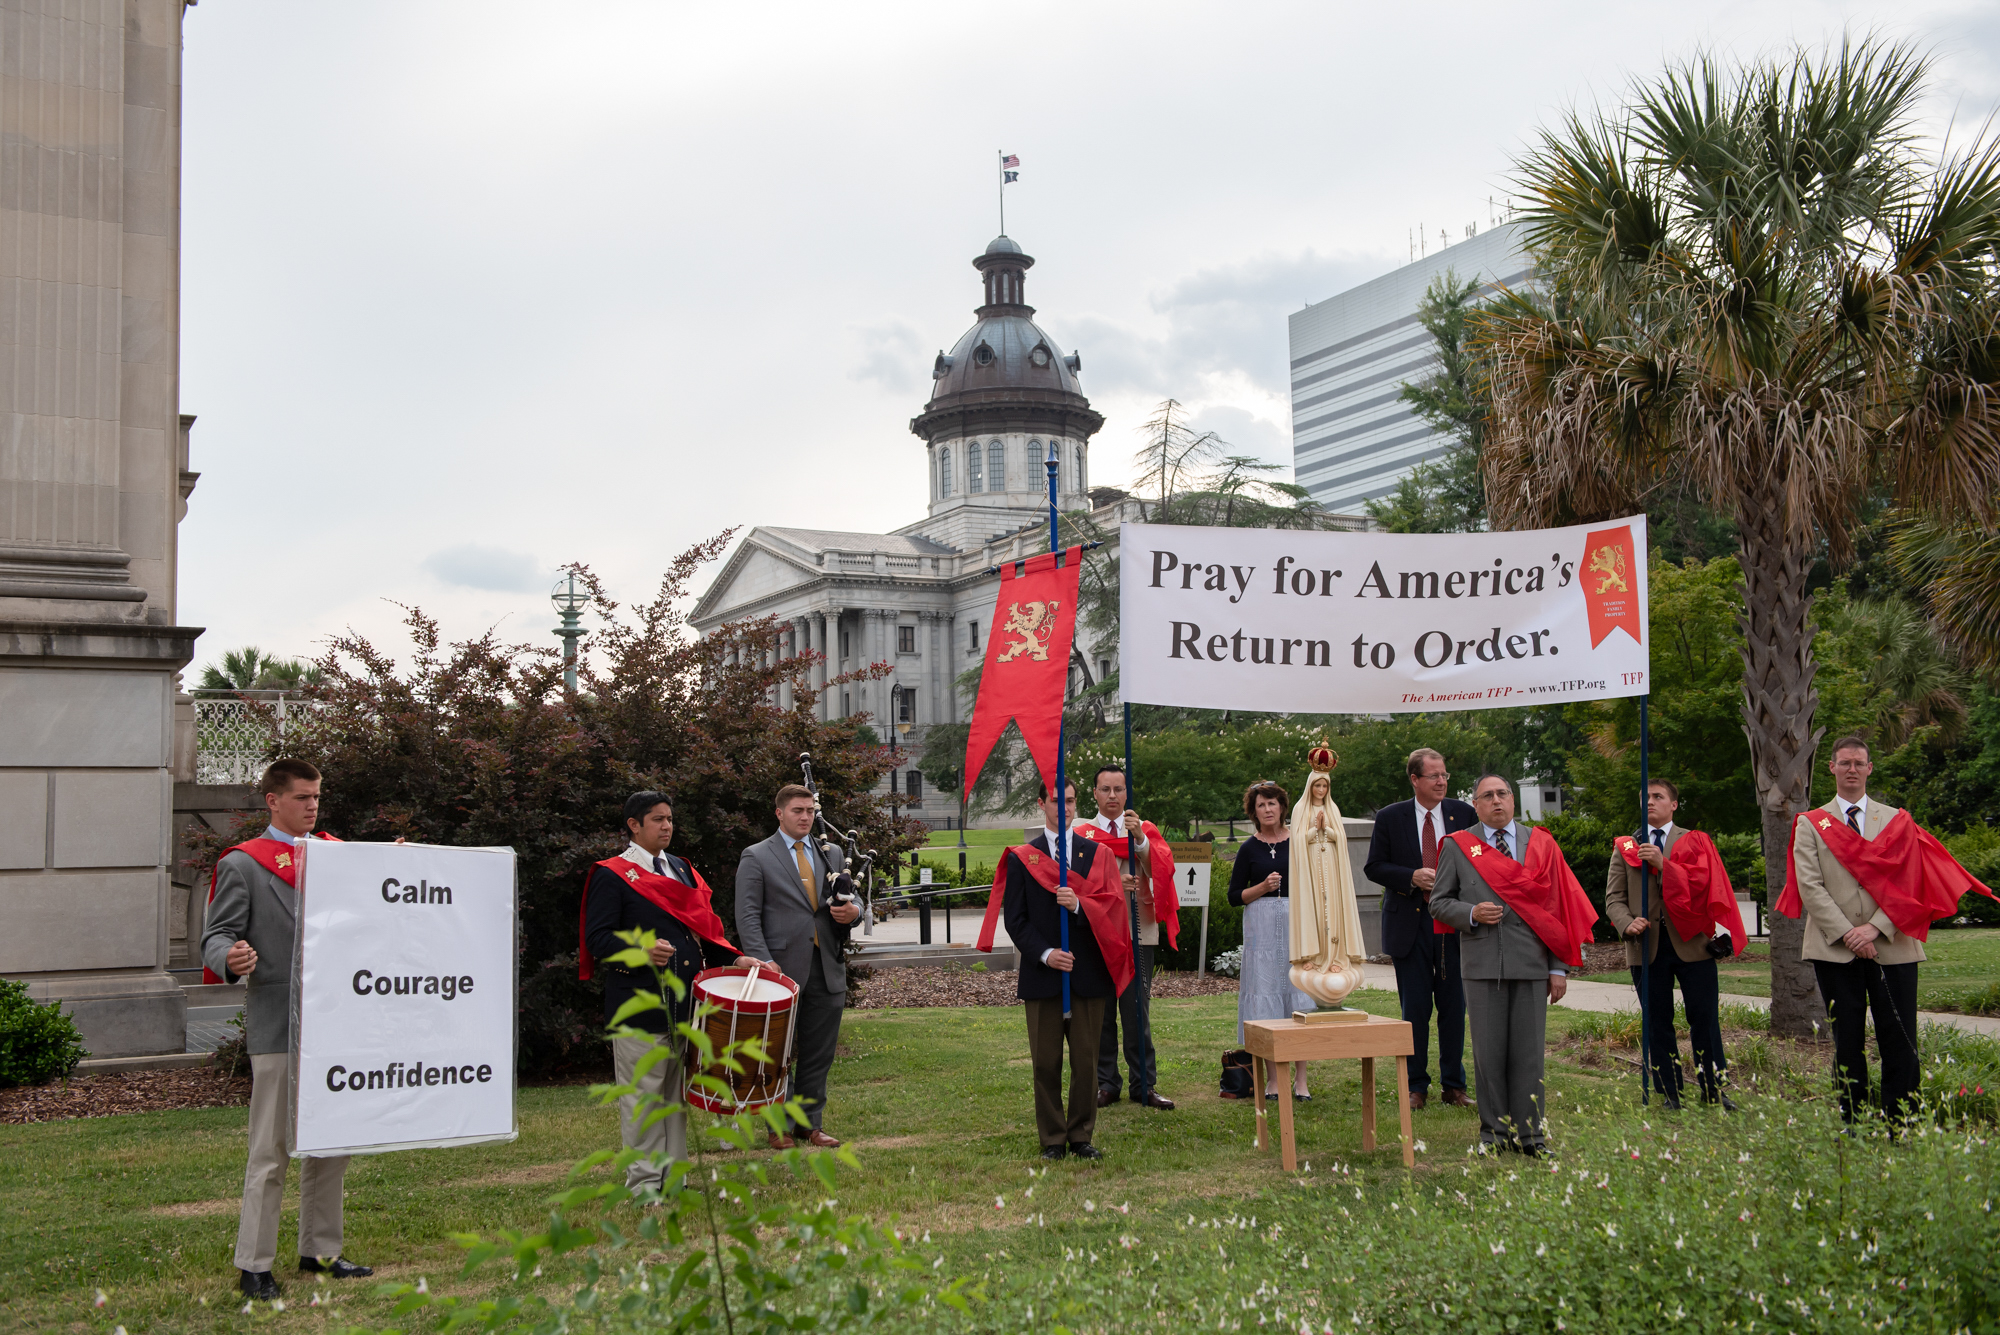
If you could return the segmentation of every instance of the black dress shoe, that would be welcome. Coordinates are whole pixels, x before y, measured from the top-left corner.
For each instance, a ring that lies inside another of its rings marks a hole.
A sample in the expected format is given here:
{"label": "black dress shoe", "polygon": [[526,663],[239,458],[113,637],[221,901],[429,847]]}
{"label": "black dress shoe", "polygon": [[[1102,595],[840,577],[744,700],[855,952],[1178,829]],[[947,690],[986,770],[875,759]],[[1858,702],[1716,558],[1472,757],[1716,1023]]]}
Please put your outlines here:
{"label": "black dress shoe", "polygon": [[1682,1105],[1678,1093],[1661,1090],[1657,1090],[1656,1094],[1660,1104],[1664,1109],[1672,1111],[1681,1111]]}
{"label": "black dress shoe", "polygon": [[1704,1105],[1719,1105],[1723,1112],[1737,1112],[1737,1107],[1726,1093],[1717,1092],[1713,1095],[1704,1094],[1702,1101]]}
{"label": "black dress shoe", "polygon": [[1040,1153],[1041,1160],[1049,1161],[1059,1161],[1065,1157],[1066,1149],[1061,1146],[1049,1146],[1042,1149]]}
{"label": "black dress shoe", "polygon": [[241,1292],[251,1299],[269,1301],[275,1300],[280,1296],[281,1288],[270,1271],[257,1272],[241,1271],[239,1286]]}
{"label": "black dress shoe", "polygon": [[301,1256],[299,1268],[302,1273],[324,1273],[336,1279],[367,1277],[374,1273],[371,1267],[354,1264],[341,1257],[336,1257],[324,1264],[317,1258]]}
{"label": "black dress shoe", "polygon": [[1081,1143],[1071,1143],[1068,1147],[1068,1153],[1070,1157],[1088,1160],[1103,1160],[1105,1156],[1103,1152],[1087,1142]]}
{"label": "black dress shoe", "polygon": [[1173,1101],[1162,1096],[1155,1091],[1149,1091],[1142,1097],[1134,1096],[1134,1101],[1144,1107],[1167,1111],[1174,1110],[1176,1105]]}
{"label": "black dress shoe", "polygon": [[1110,1088],[1100,1087],[1097,1092],[1096,1102],[1099,1108],[1104,1108],[1112,1105],[1119,1099],[1118,1091]]}

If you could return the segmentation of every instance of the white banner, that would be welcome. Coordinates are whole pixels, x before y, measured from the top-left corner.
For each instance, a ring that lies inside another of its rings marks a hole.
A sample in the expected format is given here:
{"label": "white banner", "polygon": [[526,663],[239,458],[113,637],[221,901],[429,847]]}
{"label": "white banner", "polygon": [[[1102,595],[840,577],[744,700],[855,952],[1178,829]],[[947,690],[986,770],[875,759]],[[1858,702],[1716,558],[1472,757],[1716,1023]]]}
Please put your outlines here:
{"label": "white banner", "polygon": [[513,1139],[514,1135],[515,854],[509,849],[312,841],[308,846],[299,873],[300,926],[294,962],[293,1011],[294,1158]]}
{"label": "white banner", "polygon": [[1294,713],[1398,713],[1534,705],[1641,695],[1648,690],[1646,519],[1642,516],[1571,528],[1490,533],[1406,535],[1126,524],[1121,528],[1120,694],[1133,703]]}

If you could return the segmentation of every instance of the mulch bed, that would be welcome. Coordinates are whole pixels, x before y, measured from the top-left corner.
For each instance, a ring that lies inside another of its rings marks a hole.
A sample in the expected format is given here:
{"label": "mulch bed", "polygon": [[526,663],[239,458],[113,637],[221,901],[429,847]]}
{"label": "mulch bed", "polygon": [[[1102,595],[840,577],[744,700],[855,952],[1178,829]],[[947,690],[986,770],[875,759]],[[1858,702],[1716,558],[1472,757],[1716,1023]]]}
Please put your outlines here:
{"label": "mulch bed", "polygon": [[248,1106],[252,1080],[229,1075],[210,1066],[175,1069],[88,1075],[46,1085],[0,1090],[0,1124],[27,1124],[137,1112]]}
{"label": "mulch bed", "polygon": [[[859,986],[858,997],[851,983],[847,1008],[858,1010],[925,1007],[990,1006],[1018,1006],[1017,977],[1015,971],[977,972],[961,965],[879,968]],[[1156,972],[1151,990],[1154,998],[1178,998],[1236,994],[1239,985],[1236,979],[1180,972]]]}

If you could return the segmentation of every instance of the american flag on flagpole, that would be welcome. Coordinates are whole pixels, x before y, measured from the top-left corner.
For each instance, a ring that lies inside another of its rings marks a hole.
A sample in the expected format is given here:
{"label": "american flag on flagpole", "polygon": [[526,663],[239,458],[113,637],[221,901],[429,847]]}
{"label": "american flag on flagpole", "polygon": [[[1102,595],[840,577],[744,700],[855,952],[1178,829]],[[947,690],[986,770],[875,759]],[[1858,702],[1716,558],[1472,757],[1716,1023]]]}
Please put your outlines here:
{"label": "american flag on flagpole", "polygon": [[1020,160],[1017,155],[1008,154],[1003,156],[1001,164],[1003,168],[1019,168],[1020,164]]}

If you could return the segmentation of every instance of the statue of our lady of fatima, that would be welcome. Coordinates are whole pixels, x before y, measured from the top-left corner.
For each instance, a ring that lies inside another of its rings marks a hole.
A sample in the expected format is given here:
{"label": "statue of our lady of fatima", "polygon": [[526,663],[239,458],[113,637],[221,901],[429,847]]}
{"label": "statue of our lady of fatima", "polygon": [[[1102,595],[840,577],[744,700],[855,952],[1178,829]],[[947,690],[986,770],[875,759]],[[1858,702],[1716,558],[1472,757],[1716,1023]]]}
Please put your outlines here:
{"label": "statue of our lady of fatima", "polygon": [[1340,1008],[1345,998],[1363,982],[1364,942],[1341,812],[1331,796],[1330,774],[1339,758],[1323,741],[1309,752],[1310,774],[1291,815],[1290,928],[1291,983],[1325,1007]]}

